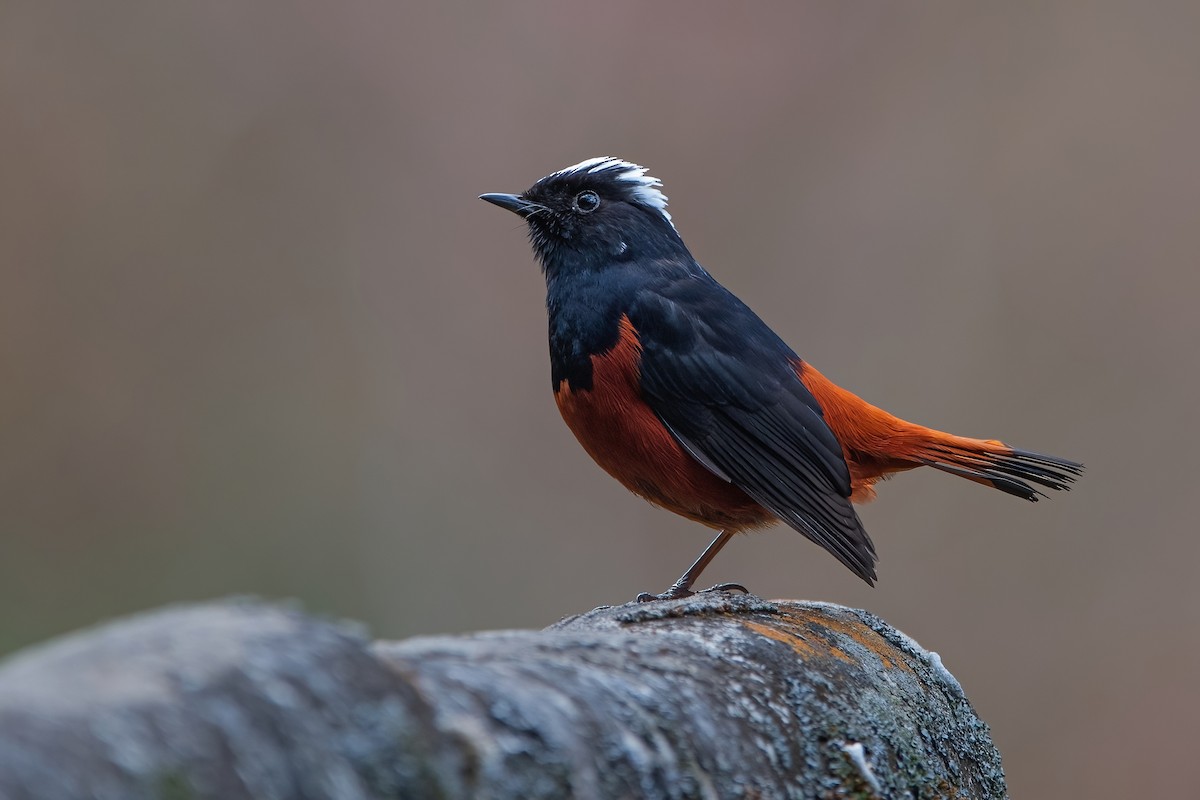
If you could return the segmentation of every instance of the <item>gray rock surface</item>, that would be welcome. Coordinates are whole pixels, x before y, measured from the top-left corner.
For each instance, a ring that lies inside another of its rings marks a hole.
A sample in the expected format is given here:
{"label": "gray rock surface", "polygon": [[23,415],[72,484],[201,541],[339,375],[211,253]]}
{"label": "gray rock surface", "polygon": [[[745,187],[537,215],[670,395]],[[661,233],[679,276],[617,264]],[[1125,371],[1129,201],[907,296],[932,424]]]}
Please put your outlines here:
{"label": "gray rock surface", "polygon": [[830,605],[712,593],[678,601],[607,607],[564,620],[544,631],[493,632],[372,644],[357,626],[315,619],[289,607],[237,601],[170,608],[115,622],[24,651],[0,664],[0,796],[3,800],[93,798],[639,798],[1005,798],[1000,760],[983,725],[940,660],[867,612]]}

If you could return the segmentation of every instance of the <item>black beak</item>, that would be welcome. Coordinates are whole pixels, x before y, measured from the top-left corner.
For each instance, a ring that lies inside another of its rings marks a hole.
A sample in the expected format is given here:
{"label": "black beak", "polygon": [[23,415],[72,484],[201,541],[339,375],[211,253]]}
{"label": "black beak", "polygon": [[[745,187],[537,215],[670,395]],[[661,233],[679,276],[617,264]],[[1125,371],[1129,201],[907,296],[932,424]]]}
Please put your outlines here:
{"label": "black beak", "polygon": [[489,193],[478,196],[483,200],[513,212],[524,218],[544,207],[539,204],[528,201],[517,195],[502,193]]}

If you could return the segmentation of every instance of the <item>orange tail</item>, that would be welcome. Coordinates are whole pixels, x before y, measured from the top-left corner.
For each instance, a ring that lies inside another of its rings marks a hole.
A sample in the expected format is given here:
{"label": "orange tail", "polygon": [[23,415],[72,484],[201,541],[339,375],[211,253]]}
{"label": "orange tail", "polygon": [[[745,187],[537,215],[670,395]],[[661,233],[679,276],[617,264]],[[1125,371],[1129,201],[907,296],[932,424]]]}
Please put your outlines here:
{"label": "orange tail", "polygon": [[1067,490],[1082,472],[1084,465],[1067,460],[1010,447],[999,441],[970,439],[929,431],[931,442],[919,455],[918,462],[942,471],[990,486],[1012,495],[1036,502],[1043,493],[1030,483],[1054,490]]}
{"label": "orange tail", "polygon": [[807,363],[801,362],[796,369],[799,377],[822,407],[826,421],[841,444],[851,473],[853,502],[863,502],[874,498],[874,483],[894,473],[924,465],[1033,501],[1044,495],[1036,486],[1067,491],[1084,469],[1076,462],[1013,448],[997,440],[983,440],[951,435],[902,420],[835,385]]}

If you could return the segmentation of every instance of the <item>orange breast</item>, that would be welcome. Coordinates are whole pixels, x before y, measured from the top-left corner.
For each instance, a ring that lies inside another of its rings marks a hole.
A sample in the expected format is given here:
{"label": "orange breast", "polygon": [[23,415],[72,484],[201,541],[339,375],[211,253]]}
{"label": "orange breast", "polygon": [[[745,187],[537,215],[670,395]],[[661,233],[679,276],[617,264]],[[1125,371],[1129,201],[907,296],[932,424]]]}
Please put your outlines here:
{"label": "orange breast", "polygon": [[558,387],[554,396],[565,422],[591,457],[626,488],[653,503],[715,529],[738,530],[770,524],[775,517],[738,488],[712,474],[681,447],[642,398],[639,379],[641,347],[636,330],[627,317],[621,317],[619,342],[606,353],[592,357],[593,390],[572,390],[565,379]]}

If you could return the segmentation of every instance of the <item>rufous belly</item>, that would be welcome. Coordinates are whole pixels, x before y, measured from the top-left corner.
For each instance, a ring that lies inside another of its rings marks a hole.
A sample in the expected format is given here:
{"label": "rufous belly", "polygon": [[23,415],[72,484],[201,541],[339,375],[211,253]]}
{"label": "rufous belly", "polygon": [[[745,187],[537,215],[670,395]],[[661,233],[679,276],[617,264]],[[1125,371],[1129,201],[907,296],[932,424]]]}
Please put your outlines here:
{"label": "rufous belly", "polygon": [[606,353],[592,357],[593,389],[573,390],[565,380],[558,386],[554,396],[565,422],[594,461],[629,490],[655,504],[715,529],[740,530],[771,524],[776,517],[735,486],[712,473],[687,453],[641,397],[639,374],[641,349],[634,326],[623,316],[617,344]]}

